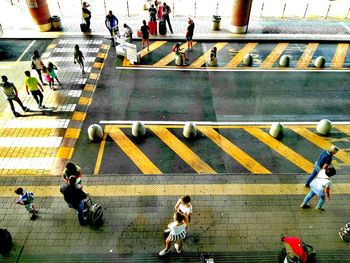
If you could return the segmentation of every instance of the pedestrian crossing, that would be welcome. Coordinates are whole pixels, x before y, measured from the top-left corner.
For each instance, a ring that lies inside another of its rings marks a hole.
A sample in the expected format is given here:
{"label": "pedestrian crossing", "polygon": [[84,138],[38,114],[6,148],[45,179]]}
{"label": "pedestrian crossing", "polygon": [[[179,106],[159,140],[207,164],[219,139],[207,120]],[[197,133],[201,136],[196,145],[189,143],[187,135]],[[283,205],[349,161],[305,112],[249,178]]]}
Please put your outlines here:
{"label": "pedestrian crossing", "polygon": [[[32,110],[22,113],[22,117],[14,118],[9,106],[5,108],[0,117],[1,124],[0,135],[0,176],[17,175],[32,175],[41,176],[58,174],[62,170],[62,166],[73,154],[75,142],[80,134],[80,128],[86,116],[85,110],[90,101],[102,64],[109,47],[103,44],[103,39],[88,39],[62,38],[53,41],[42,55],[44,63],[53,62],[58,68],[58,77],[63,85],[57,87],[57,91],[53,91],[44,85],[44,98],[45,110],[38,110],[35,101],[29,96],[22,96],[25,90],[23,86],[19,88],[20,96],[25,104]],[[79,44],[85,58],[84,62],[86,74],[82,76],[80,66],[73,64],[73,52],[75,44]],[[36,76],[35,71],[32,76]]]}
{"label": "pedestrian crossing", "polygon": [[[145,67],[159,68],[174,67],[179,67],[185,69],[208,69],[213,70],[217,68],[222,68],[227,70],[234,69],[246,69],[250,68],[258,70],[304,70],[319,69],[313,65],[317,57],[322,56],[325,58],[326,62],[324,69],[335,70],[347,70],[350,65],[349,43],[327,43],[305,42],[301,43],[287,42],[274,43],[266,42],[193,42],[193,51],[187,51],[187,42],[181,45],[182,50],[186,52],[189,59],[188,66],[175,66],[175,55],[171,48],[176,43],[168,41],[154,41],[150,46],[150,50],[142,49],[139,42],[135,42],[140,52],[140,63],[133,65],[125,58],[120,62],[119,66],[132,68]],[[208,62],[210,54],[210,50],[214,47],[217,47],[217,66],[209,66]],[[288,67],[284,67],[279,64],[279,60],[284,55],[289,55],[290,62]],[[253,62],[251,67],[244,65],[242,61],[248,53],[252,56]]]}
{"label": "pedestrian crossing", "polygon": [[350,170],[350,125],[335,125],[330,137],[325,137],[318,134],[312,125],[286,125],[283,138],[279,140],[269,135],[269,127],[265,125],[241,125],[213,126],[199,125],[197,138],[189,140],[183,137],[182,132],[183,127],[176,125],[146,125],[147,135],[143,139],[132,137],[131,132],[131,125],[116,125],[109,124],[104,127],[105,135],[101,143],[95,165],[94,175],[111,174],[115,171],[124,171],[124,174],[159,174],[163,175],[181,173],[214,174],[230,173],[235,174],[256,174],[267,175],[275,173],[300,174],[310,173],[313,169],[313,164],[322,149],[327,149],[332,145],[336,145],[341,149],[335,157],[333,163],[340,174],[347,174]]}

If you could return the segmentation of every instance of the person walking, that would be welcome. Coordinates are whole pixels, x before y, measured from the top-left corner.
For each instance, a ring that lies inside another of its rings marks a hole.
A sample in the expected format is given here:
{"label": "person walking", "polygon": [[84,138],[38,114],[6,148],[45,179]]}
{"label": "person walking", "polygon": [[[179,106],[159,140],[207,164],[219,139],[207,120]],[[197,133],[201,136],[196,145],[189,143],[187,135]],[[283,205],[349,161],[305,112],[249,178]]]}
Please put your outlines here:
{"label": "person walking", "polygon": [[84,65],[84,61],[83,61],[85,58],[79,48],[79,45],[75,45],[74,50],[74,65],[75,63],[76,65],[77,61],[80,66],[82,70],[82,74],[85,74]]}
{"label": "person walking", "polygon": [[180,255],[183,244],[183,240],[186,236],[186,228],[189,224],[189,221],[187,216],[178,212],[176,212],[173,217],[174,221],[168,224],[168,227],[170,230],[169,234],[165,241],[165,248],[161,251],[159,253],[160,256],[163,256],[167,254],[170,250],[170,249],[172,242],[176,242],[174,246],[178,254]]}
{"label": "person walking", "polygon": [[29,108],[25,106],[24,106],[22,102],[18,96],[18,92],[14,84],[10,82],[8,82],[8,80],[7,76],[3,75],[2,77],[1,75],[2,83],[0,83],[0,87],[2,88],[3,92],[5,95],[6,96],[11,108],[11,110],[14,116],[17,117],[22,116],[17,112],[16,112],[13,101],[16,101],[20,106],[24,112],[30,111],[29,110]]}
{"label": "person walking", "polygon": [[15,193],[21,197],[16,201],[16,204],[23,205],[24,205],[26,209],[30,214],[30,220],[35,220],[37,217],[38,210],[35,208],[34,199],[34,195],[32,192],[26,191],[22,188],[20,187],[15,190]]}
{"label": "person walking", "polygon": [[40,80],[42,85],[47,85],[47,84],[43,82],[42,75],[42,73],[41,72],[44,65],[44,64],[38,51],[39,50],[35,50],[31,59],[31,65],[32,69],[35,69],[38,75],[39,79]]}
{"label": "person walking", "polygon": [[190,219],[192,214],[192,210],[191,199],[189,195],[184,195],[186,196],[182,196],[177,202],[175,206],[175,210],[180,213],[187,216],[190,223]]}
{"label": "person walking", "polygon": [[54,71],[58,69],[57,66],[56,66],[51,62],[49,62],[48,65],[47,70],[50,75],[52,80],[52,84],[54,85],[54,80],[56,79],[58,83],[59,87],[60,86],[62,85],[58,78],[56,72]]}
{"label": "person walking", "polygon": [[43,66],[42,71],[45,81],[49,84],[49,88],[53,90],[55,90],[53,86],[53,78],[52,80],[51,76],[47,70],[47,67],[45,66]]}
{"label": "person walking", "polygon": [[333,145],[332,145],[329,150],[326,150],[322,151],[320,155],[316,161],[312,172],[305,182],[305,186],[308,187],[309,187],[311,182],[316,175],[318,174],[321,169],[327,169],[329,165],[330,165],[332,161],[332,157],[339,151],[339,148]]}
{"label": "person walking", "polygon": [[42,86],[41,85],[35,77],[31,77],[30,71],[25,71],[24,73],[26,77],[25,76],[24,82],[26,89],[27,94],[29,95],[31,93],[34,99],[37,103],[39,109],[44,109],[45,107],[46,106],[42,104],[43,102],[43,96],[42,92],[44,91]]}
{"label": "person walking", "polygon": [[170,32],[173,33],[172,26],[171,26],[169,14],[171,13],[171,9],[170,9],[169,5],[167,5],[164,1],[162,11],[163,15],[162,16],[164,21],[167,21],[169,28]]}
{"label": "person walking", "polygon": [[69,207],[75,209],[78,213],[78,218],[80,225],[85,225],[86,223],[84,219],[84,200],[87,196],[87,192],[86,194],[77,184],[76,186],[76,177],[74,176],[70,176],[68,182],[61,186],[60,191],[63,195],[65,200]]}
{"label": "person walking", "polygon": [[75,176],[76,178],[76,184],[80,185],[81,184],[82,172],[82,168],[72,162],[68,162],[66,166],[64,170],[63,169],[62,177],[65,182],[68,183],[70,175],[71,176]]}
{"label": "person walking", "polygon": [[315,195],[319,196],[320,200],[315,208],[321,211],[325,211],[322,207],[325,201],[326,198],[329,202],[330,200],[330,189],[332,185],[332,182],[331,177],[335,175],[337,173],[336,172],[335,168],[331,167],[327,167],[327,168],[321,170],[317,175],[315,179],[311,181],[310,187],[310,191],[306,196],[302,204],[301,203],[301,208],[305,209],[306,208],[311,208],[308,204],[311,198]]}
{"label": "person walking", "polygon": [[145,20],[143,20],[143,25],[141,26],[142,42],[142,49],[146,43],[147,51],[149,51],[149,36],[150,34],[148,25],[147,25]]}
{"label": "person walking", "polygon": [[188,20],[188,25],[186,34],[186,38],[188,43],[188,50],[191,51],[192,51],[192,44],[193,46],[192,40],[194,32],[194,29],[195,25],[192,19],[190,17]]}
{"label": "person walking", "polygon": [[90,4],[89,5],[86,1],[82,2],[82,16],[86,23],[88,32],[91,32],[90,23],[91,25],[91,11],[89,10]]}
{"label": "person walking", "polygon": [[117,18],[112,12],[111,9],[105,19],[105,24],[110,33],[112,41],[111,40],[111,45],[114,46],[115,46],[115,43],[114,38],[116,31],[118,36],[119,36],[119,31],[118,24],[119,22]]}

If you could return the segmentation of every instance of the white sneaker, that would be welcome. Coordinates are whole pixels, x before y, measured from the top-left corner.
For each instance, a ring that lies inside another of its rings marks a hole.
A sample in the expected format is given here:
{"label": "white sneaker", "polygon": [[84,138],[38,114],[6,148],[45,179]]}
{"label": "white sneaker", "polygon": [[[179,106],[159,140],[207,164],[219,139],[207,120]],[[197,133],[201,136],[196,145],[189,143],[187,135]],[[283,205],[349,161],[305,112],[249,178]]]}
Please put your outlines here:
{"label": "white sneaker", "polygon": [[163,256],[167,254],[170,250],[170,248],[167,252],[166,249],[163,249],[163,250],[159,252],[159,256]]}
{"label": "white sneaker", "polygon": [[179,250],[179,246],[176,242],[174,245],[174,246],[176,250],[176,252],[179,254],[183,251]]}

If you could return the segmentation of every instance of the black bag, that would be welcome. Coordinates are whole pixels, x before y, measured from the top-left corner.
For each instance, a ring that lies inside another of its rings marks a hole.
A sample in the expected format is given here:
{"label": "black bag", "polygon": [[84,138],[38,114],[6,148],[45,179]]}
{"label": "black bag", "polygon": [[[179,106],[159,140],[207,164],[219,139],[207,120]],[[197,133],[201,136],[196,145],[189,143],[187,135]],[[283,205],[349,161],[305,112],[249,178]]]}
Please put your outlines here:
{"label": "black bag", "polygon": [[85,33],[89,32],[89,31],[88,27],[86,23],[81,23],[80,26],[81,32]]}
{"label": "black bag", "polygon": [[[101,205],[95,204],[93,204],[91,198],[90,198],[85,201],[84,202],[84,209],[85,207],[85,203],[87,204],[88,212],[88,220],[91,226],[96,228],[102,225],[103,223],[103,211]],[[85,216],[84,217],[85,219]]]}
{"label": "black bag", "polygon": [[162,21],[159,21],[159,34],[162,35],[166,35],[166,30],[167,32],[166,26],[166,22],[164,20],[160,20]]}
{"label": "black bag", "polygon": [[0,229],[0,254],[3,255],[3,256],[8,254],[11,250],[13,245],[12,240],[11,234],[5,229]]}

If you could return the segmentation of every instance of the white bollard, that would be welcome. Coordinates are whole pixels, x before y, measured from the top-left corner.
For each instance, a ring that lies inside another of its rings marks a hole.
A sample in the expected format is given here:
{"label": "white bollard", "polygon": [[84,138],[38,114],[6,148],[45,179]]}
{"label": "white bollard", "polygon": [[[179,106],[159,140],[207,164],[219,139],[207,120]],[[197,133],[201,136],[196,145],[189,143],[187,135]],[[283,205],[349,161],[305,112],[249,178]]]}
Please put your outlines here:
{"label": "white bollard", "polygon": [[190,122],[186,122],[188,123],[185,123],[183,130],[183,136],[186,138],[196,137],[197,133],[197,130],[196,125]]}
{"label": "white bollard", "polygon": [[281,56],[281,57],[279,61],[279,65],[282,67],[289,67],[290,61],[290,56],[286,55],[285,55]]}
{"label": "white bollard", "polygon": [[182,61],[182,56],[180,55],[176,55],[175,58],[175,65],[180,66],[181,66],[183,62]]}
{"label": "white bollard", "polygon": [[101,126],[97,124],[93,124],[88,127],[88,136],[90,140],[94,142],[98,142],[102,140],[103,136],[103,130]]}
{"label": "white bollard", "polygon": [[270,129],[269,132],[270,135],[275,138],[280,137],[278,136],[282,135],[283,131],[283,126],[282,124],[278,122],[279,123],[274,123],[272,124]]}
{"label": "white bollard", "polygon": [[242,61],[245,66],[252,66],[253,58],[252,60],[252,55],[248,53],[248,54],[245,55],[243,59],[243,61]]}
{"label": "white bollard", "polygon": [[325,65],[326,61],[325,57],[321,56],[317,57],[314,63],[314,66],[318,68],[323,68]]}
{"label": "white bollard", "polygon": [[328,119],[324,119],[320,121],[319,122],[317,126],[316,130],[319,134],[324,135],[324,136],[329,134],[332,128],[332,124]]}
{"label": "white bollard", "polygon": [[143,123],[142,123],[138,121],[137,121],[132,124],[132,135],[135,137],[144,136],[146,133],[146,129]]}

